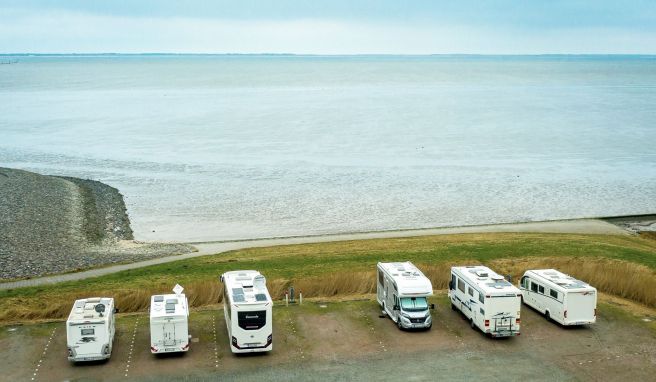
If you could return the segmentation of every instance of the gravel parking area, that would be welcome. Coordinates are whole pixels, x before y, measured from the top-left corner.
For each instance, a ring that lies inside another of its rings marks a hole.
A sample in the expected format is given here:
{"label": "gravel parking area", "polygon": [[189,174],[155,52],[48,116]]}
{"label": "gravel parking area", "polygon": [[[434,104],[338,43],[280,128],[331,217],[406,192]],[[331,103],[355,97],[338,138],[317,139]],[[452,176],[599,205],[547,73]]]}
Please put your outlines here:
{"label": "gravel parking area", "polygon": [[506,339],[491,339],[471,329],[458,313],[451,311],[444,297],[437,297],[438,308],[434,313],[433,330],[417,332],[399,331],[388,318],[380,318],[377,303],[371,300],[334,303],[306,303],[302,306],[275,306],[274,311],[274,350],[268,354],[237,356],[230,353],[222,310],[218,309],[195,312],[190,316],[191,351],[181,356],[156,357],[150,354],[148,320],[146,315],[120,316],[117,321],[117,336],[112,357],[108,362],[78,365],[72,365],[66,360],[64,323],[56,323],[0,328],[0,360],[6,380],[60,381],[65,380],[206,381],[220,380],[225,381],[263,380],[272,381],[404,380],[415,381],[487,379],[493,381],[524,380],[564,381],[575,380],[650,380],[656,372],[656,332],[653,326],[634,317],[619,307],[605,303],[600,304],[598,323],[590,327],[564,328],[550,322],[524,306],[522,336]]}

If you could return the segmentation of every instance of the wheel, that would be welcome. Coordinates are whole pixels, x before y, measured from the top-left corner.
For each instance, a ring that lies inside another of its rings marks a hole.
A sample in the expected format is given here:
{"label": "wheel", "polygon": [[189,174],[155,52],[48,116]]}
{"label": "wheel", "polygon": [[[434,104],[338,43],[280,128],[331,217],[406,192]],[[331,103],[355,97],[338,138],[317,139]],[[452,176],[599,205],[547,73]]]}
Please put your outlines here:
{"label": "wheel", "polygon": [[451,308],[453,311],[457,311],[457,309],[455,305],[456,304],[451,303]]}
{"label": "wheel", "polygon": [[550,315],[549,311],[545,311],[545,317],[547,321],[551,321]]}
{"label": "wheel", "polygon": [[427,326],[425,330],[427,331],[431,330],[432,326],[432,322],[428,327]]}
{"label": "wheel", "polygon": [[399,317],[397,320],[397,327],[401,330],[403,330],[403,327],[401,322],[401,318]]}
{"label": "wheel", "polygon": [[474,322],[473,319],[468,320],[470,321],[470,325],[472,329],[476,330],[476,327]]}

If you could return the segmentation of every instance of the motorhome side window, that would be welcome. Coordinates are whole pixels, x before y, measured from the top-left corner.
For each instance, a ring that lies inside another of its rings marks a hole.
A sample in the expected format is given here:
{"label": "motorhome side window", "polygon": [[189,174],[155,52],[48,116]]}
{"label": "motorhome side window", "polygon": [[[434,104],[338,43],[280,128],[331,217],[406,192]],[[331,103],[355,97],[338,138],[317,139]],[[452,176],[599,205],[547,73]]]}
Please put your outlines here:
{"label": "motorhome side window", "polygon": [[481,293],[479,293],[479,301],[482,303],[484,303],[484,295]]}
{"label": "motorhome side window", "polygon": [[379,268],[378,273],[378,281],[380,285],[384,285],[384,277],[383,273]]}
{"label": "motorhome side window", "polygon": [[454,289],[456,286],[456,277],[453,273],[452,275],[450,289]]}
{"label": "motorhome side window", "polygon": [[81,329],[81,335],[86,336],[93,335],[95,334],[95,330],[92,328],[90,329]]}
{"label": "motorhome side window", "polygon": [[538,291],[540,294],[544,294],[544,287],[540,285],[538,285]]}
{"label": "motorhome side window", "polygon": [[550,289],[550,296],[556,299],[558,299],[558,292],[552,289]]}
{"label": "motorhome side window", "polygon": [[458,280],[458,288],[461,292],[465,293],[465,285],[463,280],[459,279]]}
{"label": "motorhome side window", "polygon": [[468,288],[468,293],[472,298],[473,296],[473,290],[470,286],[470,288]]}
{"label": "motorhome side window", "polygon": [[536,283],[532,282],[531,283],[531,291],[536,292],[538,291],[538,285]]}

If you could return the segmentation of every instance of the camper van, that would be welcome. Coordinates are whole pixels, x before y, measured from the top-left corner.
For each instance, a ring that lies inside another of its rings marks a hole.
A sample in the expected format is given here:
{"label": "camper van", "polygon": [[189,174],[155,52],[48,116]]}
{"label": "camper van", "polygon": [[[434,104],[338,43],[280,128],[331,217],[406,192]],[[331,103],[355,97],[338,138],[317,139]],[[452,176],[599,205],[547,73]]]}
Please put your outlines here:
{"label": "camper van", "polygon": [[173,290],[175,294],[163,294],[151,296],[150,313],[150,323],[151,353],[158,354],[176,352],[188,352],[190,344],[190,337],[188,333],[188,319],[189,315],[188,302],[186,296],[182,293],[183,289],[180,285],[176,285]]}
{"label": "camper van", "polygon": [[524,303],[541,313],[547,318],[555,321],[562,325],[576,325],[593,324],[596,320],[596,314],[597,292],[595,288],[583,282],[554,269],[544,269],[540,270],[527,270],[520,281],[520,289],[522,293]]}
{"label": "camper van", "polygon": [[377,300],[383,311],[387,315],[395,322],[400,329],[413,328],[430,329],[432,325],[432,320],[429,308],[434,309],[434,305],[429,305],[426,298],[433,294],[431,281],[416,267],[411,262],[398,262],[394,263],[377,263]]}
{"label": "camper van", "polygon": [[113,298],[89,298],[85,299],[76,300],[70,313],[66,323],[67,342],[68,352],[68,360],[73,362],[102,360],[110,358],[112,350],[115,331],[115,320],[114,316],[115,310]]}
{"label": "camper van", "polygon": [[448,294],[452,309],[461,311],[469,321],[472,328],[478,328],[484,333],[494,337],[506,337],[520,335],[520,325],[521,291],[501,276],[484,266],[463,266],[451,268],[451,277]]}
{"label": "camper van", "polygon": [[224,292],[223,298],[225,319],[232,352],[237,353],[266,352],[272,350],[272,300],[267,289],[265,277],[258,272],[253,270],[225,272],[220,278]]}

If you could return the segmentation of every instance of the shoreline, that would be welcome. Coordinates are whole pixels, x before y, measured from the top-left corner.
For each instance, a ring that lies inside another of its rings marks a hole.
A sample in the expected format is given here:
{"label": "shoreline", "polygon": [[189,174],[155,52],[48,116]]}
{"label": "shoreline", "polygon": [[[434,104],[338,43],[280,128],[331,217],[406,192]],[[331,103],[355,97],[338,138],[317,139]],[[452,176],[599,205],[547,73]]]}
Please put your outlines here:
{"label": "shoreline", "polygon": [[0,290],[37,286],[97,277],[119,272],[203,256],[214,255],[241,249],[280,246],[286,245],[349,241],[441,235],[458,234],[493,233],[542,233],[565,234],[632,235],[632,233],[618,226],[600,219],[574,219],[570,220],[518,223],[429,229],[422,229],[407,231],[382,231],[366,233],[340,234],[330,235],[259,239],[224,242],[206,242],[193,244],[196,251],[183,254],[160,257],[148,260],[107,266],[79,271],[0,283]]}
{"label": "shoreline", "polygon": [[[389,229],[365,231],[348,231],[331,233],[298,235],[246,238],[238,239],[216,240],[190,241],[173,241],[169,243],[187,244],[192,245],[222,243],[233,243],[266,240],[291,239],[318,238],[334,236],[351,235],[385,234],[404,233],[409,233],[448,230],[458,230],[477,229],[491,227],[536,224],[566,222],[593,221],[595,220],[604,221],[622,228],[625,223],[640,226],[639,222],[656,220],[656,213],[645,213],[647,214],[630,215],[600,216],[572,218],[546,220],[524,221],[480,224],[460,225],[437,227],[405,228],[397,229]],[[627,226],[625,229],[632,232]],[[412,236],[420,236],[418,235],[409,235]]]}

